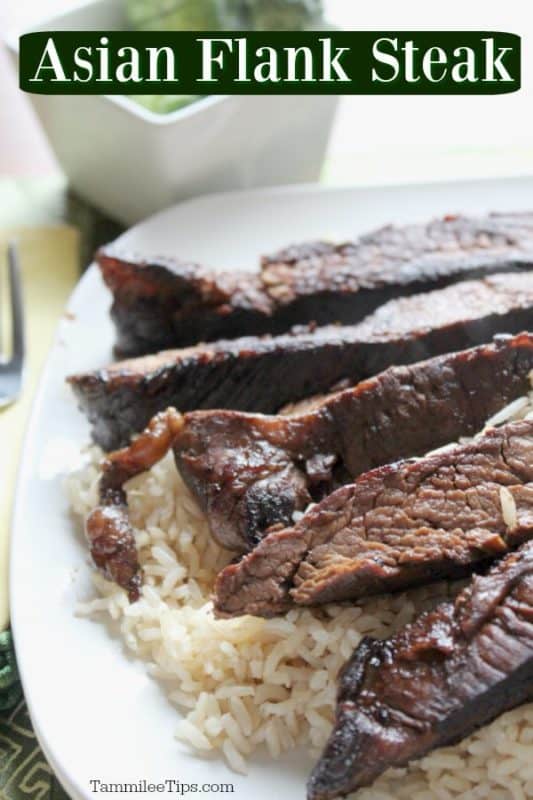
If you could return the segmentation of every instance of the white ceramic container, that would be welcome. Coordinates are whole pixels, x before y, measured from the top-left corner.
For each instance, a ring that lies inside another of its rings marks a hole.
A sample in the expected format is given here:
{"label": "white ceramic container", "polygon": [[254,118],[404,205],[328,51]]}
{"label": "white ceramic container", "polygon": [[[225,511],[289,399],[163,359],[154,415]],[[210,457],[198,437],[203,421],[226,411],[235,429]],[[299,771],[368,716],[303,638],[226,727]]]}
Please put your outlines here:
{"label": "white ceramic container", "polygon": [[[167,114],[154,114],[124,96],[107,96],[29,95],[57,158],[75,190],[90,202],[121,222],[130,224],[177,201],[208,192],[272,185],[315,181],[319,176],[337,101],[336,96],[211,96],[178,111]],[[30,30],[108,30],[125,28],[121,0],[87,0],[61,14],[35,24]],[[18,36],[26,31],[16,31],[6,41],[14,59],[18,63]]]}

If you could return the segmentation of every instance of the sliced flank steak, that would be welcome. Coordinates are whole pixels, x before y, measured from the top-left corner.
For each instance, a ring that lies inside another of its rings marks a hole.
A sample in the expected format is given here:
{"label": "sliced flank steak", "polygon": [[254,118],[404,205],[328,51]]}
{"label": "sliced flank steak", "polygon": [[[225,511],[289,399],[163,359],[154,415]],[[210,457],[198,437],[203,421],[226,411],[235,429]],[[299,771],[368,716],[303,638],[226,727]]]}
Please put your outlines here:
{"label": "sliced flank steak", "polygon": [[353,483],[340,488],[308,510],[295,526],[269,532],[252,552],[219,573],[215,589],[215,608],[219,616],[257,615],[268,616],[283,612],[293,605],[312,605],[357,599],[372,594],[396,590],[435,580],[467,574],[477,565],[503,555],[533,535],[533,421],[522,420],[485,431],[468,444],[459,445],[416,460],[387,465],[364,474]]}
{"label": "sliced flank steak", "polygon": [[108,579],[116,583],[127,591],[130,602],[139,599],[142,582],[142,571],[138,558],[134,532],[129,519],[125,483],[137,475],[149,469],[166,454],[182,425],[182,418],[170,409],[163,415],[154,417],[146,431],[125,450],[120,450],[108,455],[101,465],[102,473],[99,483],[99,504],[87,517],[85,531],[91,555],[95,564]]}
{"label": "sliced flank steak", "polygon": [[417,456],[463,437],[477,434],[490,417],[530,389],[529,373],[533,370],[533,335],[523,333],[515,337],[501,336],[494,343],[406,366],[392,367],[352,388],[316,400],[311,410],[288,416],[267,416],[227,410],[197,411],[184,415],[184,424],[173,446],[178,470],[207,516],[213,536],[226,547],[242,551],[250,550],[273,524],[291,525],[294,514],[367,471],[402,458]]}
{"label": "sliced flank steak", "polygon": [[[264,532],[259,525],[262,514],[273,518],[285,502],[310,498],[303,473],[289,485],[290,469],[260,487],[269,491],[265,499],[259,492],[257,509],[250,504],[255,536],[246,527],[236,528],[234,519],[208,509],[213,536],[225,547],[242,552],[255,548],[239,562],[225,569],[217,579],[215,604],[218,614],[229,616],[251,613],[267,616],[284,611],[293,603],[313,604],[354,598],[361,595],[468,571],[473,563],[501,553],[528,535],[527,525],[507,530],[498,501],[502,491],[515,492],[523,506],[528,499],[530,429],[533,422],[524,422],[483,433],[471,444],[456,448],[450,453],[439,452],[414,462],[402,462],[378,468],[331,494],[308,510],[296,526],[283,529],[278,523]],[[111,453],[103,463],[99,487],[99,505],[89,516],[86,530],[94,560],[104,573],[126,589],[135,600],[142,578],[135,550],[135,540],[128,516],[125,482],[149,469],[172,448],[180,469],[184,446],[190,439],[190,418],[198,415],[182,415],[170,408],[154,417],[145,431],[126,448]],[[465,429],[494,408],[494,398],[468,396],[468,377],[465,384],[439,399],[435,391],[432,402],[435,411],[446,411],[445,431]],[[516,388],[527,383],[529,335],[523,334],[509,351],[503,342],[486,348],[495,385],[501,380]],[[424,407],[415,402],[404,404],[402,436],[423,420]],[[250,476],[257,478],[256,468],[265,471],[264,452],[250,455],[246,465],[241,463],[243,491]],[[525,464],[514,473],[505,458],[522,447]],[[509,371],[502,367],[501,354],[513,352],[516,362]],[[392,421],[383,413],[376,422],[386,436]],[[211,476],[213,483],[228,481],[221,461],[219,474]],[[437,440],[442,432],[420,434],[425,442]],[[238,482],[229,469],[234,497],[238,497]],[[447,481],[462,489],[459,495],[449,491]],[[214,435],[211,439],[214,456],[220,444]],[[377,448],[380,437],[379,428],[371,434]],[[512,395],[495,391],[502,403]],[[471,369],[489,386],[489,377]],[[371,454],[363,448],[359,455],[363,460]],[[358,446],[353,446],[352,457],[357,458]],[[391,451],[382,450],[385,459]]]}
{"label": "sliced flank steak", "polygon": [[87,414],[93,429],[93,439],[107,450],[124,445],[133,433],[139,433],[154,415],[172,405],[182,412],[199,409],[228,408],[253,412],[274,413],[287,404],[324,393],[343,380],[352,385],[394,364],[405,364],[490,341],[496,333],[517,333],[530,327],[533,313],[533,271],[517,274],[496,275],[477,281],[470,281],[427,293],[390,301],[357,326],[347,327],[332,326],[269,338],[246,338],[207,344],[113,364],[105,369],[73,376],[69,380],[82,410]]}
{"label": "sliced flank steak", "polygon": [[298,324],[355,323],[391,298],[439,288],[457,281],[495,273],[533,268],[533,214],[504,213],[475,218],[451,215],[427,223],[384,227],[345,243],[314,242],[295,246],[263,258],[258,272],[221,272],[172,258],[147,258],[123,251],[119,242],[99,250],[97,258],[105,282],[113,294],[112,316],[117,330],[117,352],[124,356],[135,356],[172,347],[183,347],[206,341],[269,333],[279,334]]}
{"label": "sliced flank steak", "polygon": [[335,725],[325,749],[308,782],[308,800],[331,800],[371,784],[386,768],[402,766],[440,746],[453,745],[500,714],[530,699],[533,694],[533,542],[528,542],[517,551],[505,557],[484,577],[475,577],[453,602],[446,602],[426,613],[387,641],[364,638],[340,674]]}

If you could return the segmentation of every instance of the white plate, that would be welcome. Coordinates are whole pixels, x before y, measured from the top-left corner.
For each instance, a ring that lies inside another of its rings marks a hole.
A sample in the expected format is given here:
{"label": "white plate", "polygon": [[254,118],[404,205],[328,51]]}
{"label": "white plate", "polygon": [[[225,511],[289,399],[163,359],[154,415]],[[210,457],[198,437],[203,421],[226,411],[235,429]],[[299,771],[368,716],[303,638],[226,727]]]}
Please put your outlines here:
{"label": "white plate", "polygon": [[[87,440],[87,426],[63,380],[70,373],[102,365],[110,359],[113,334],[107,315],[109,297],[94,266],[83,276],[68,305],[72,316],[62,319],[42,380],[26,438],[15,503],[11,571],[12,619],[24,690],[36,732],[63,785],[76,800],[100,796],[91,791],[91,778],[113,783],[175,779],[183,783],[234,782],[236,797],[266,800],[276,796],[289,800],[303,797],[308,758],[290,754],[275,768],[265,756],[256,759],[247,778],[233,774],[220,758],[198,759],[172,737],[178,717],[155,682],[146,675],[143,665],[126,657],[118,640],[103,625],[74,617],[75,600],[88,597],[90,569],[85,546],[71,519],[63,489],[63,474],[77,462],[79,446]],[[168,210],[140,224],[124,235],[124,244],[149,252],[172,252],[213,265],[241,268],[256,265],[259,254],[293,241],[324,236],[342,238],[391,221],[407,221],[450,212],[533,208],[533,179],[362,189],[286,188],[205,197]],[[112,795],[131,799],[129,792]]]}

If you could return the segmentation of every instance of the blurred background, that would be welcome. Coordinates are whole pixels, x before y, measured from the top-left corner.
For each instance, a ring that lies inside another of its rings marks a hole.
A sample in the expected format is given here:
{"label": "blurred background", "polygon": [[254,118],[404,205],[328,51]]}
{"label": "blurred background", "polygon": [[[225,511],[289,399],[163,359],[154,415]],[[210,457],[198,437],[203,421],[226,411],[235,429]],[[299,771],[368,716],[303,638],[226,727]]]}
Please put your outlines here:
{"label": "blurred background", "polygon": [[[496,97],[343,97],[338,108],[322,174],[326,183],[382,183],[471,177],[528,174],[533,171],[531,88],[533,77],[529,47],[533,25],[533,4],[520,0],[508,0],[504,3],[491,0],[449,0],[445,3],[429,3],[425,0],[378,0],[370,4],[351,0],[324,0],[325,16],[333,24],[346,29],[500,29],[519,33],[523,38],[523,89],[518,93]],[[3,49],[0,53],[0,179],[58,175],[58,167],[25,97],[17,90],[14,72]],[[26,27],[33,21],[73,5],[72,0],[1,0],[0,5],[0,32]],[[271,0],[262,0],[261,5],[267,11]]]}

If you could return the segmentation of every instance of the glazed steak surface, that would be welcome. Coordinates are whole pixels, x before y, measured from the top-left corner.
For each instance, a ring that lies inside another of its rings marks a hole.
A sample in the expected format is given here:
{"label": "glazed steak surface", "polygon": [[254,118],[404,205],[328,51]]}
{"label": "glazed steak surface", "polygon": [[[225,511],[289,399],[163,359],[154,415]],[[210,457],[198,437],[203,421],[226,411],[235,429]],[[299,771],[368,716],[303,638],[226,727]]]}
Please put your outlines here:
{"label": "glazed steak surface", "polygon": [[222,272],[209,269],[200,265],[170,257],[145,258],[137,254],[124,252],[118,245],[111,244],[99,250],[96,257],[104,282],[114,295],[111,315],[117,331],[116,352],[122,356],[135,356],[171,347],[185,347],[204,341],[243,336],[251,333],[258,335],[269,332],[272,319],[273,305],[261,282],[259,274],[241,271]]}
{"label": "glazed steak surface", "polygon": [[340,674],[334,730],[308,783],[308,800],[330,800],[372,783],[389,766],[401,766],[437,747],[455,743],[500,714],[529,699],[533,691],[533,543],[529,542],[504,558],[485,577],[475,577],[453,602],[447,602],[424,614],[392,638],[384,641],[364,639]]}
{"label": "glazed steak surface", "polygon": [[497,333],[517,333],[530,327],[533,309],[533,271],[518,274],[497,275],[389,302],[357,326],[345,327],[332,326],[269,338],[248,338],[218,342],[117,363],[105,369],[74,376],[69,379],[81,407],[92,423],[94,440],[108,451],[126,443],[132,434],[141,431],[155,414],[172,405],[182,412],[199,409],[227,408],[272,414],[286,404],[327,391],[344,378],[352,385],[394,364],[404,364],[489,341]]}
{"label": "glazed steak surface", "polygon": [[384,227],[349,242],[337,244],[318,242],[296,246],[263,258],[259,272],[220,272],[171,258],[145,258],[122,252],[118,243],[104,248],[96,255],[103,278],[113,295],[112,315],[117,331],[117,353],[130,356],[224,338],[286,332],[295,324],[355,323],[391,298],[441,287],[456,281],[504,271],[533,267],[533,214],[508,213],[476,218],[449,216],[423,224]]}
{"label": "glazed steak surface", "polygon": [[490,417],[530,388],[529,374],[533,369],[533,335],[521,334],[515,337],[501,336],[495,343],[435,358],[409,366],[392,367],[352,388],[333,394],[315,402],[312,410],[289,416],[266,416],[226,410],[199,411],[186,414],[183,427],[174,445],[174,453],[180,473],[207,516],[213,536],[225,546],[238,550],[250,550],[262,537],[265,530],[274,524],[291,525],[293,514],[372,468],[404,458],[421,455],[433,449],[478,432]]}
{"label": "glazed steak surface", "polygon": [[[102,463],[98,489],[99,504],[87,518],[86,532],[94,562],[105,575],[127,590],[131,600],[138,598],[143,575],[136,552],[135,534],[129,519],[125,482],[150,469],[172,448],[178,466],[208,516],[212,534],[223,547],[243,552],[256,546],[268,525],[267,534],[300,507],[306,506],[315,493],[324,492],[377,460],[382,463],[403,450],[421,449],[481,427],[489,415],[528,389],[533,346],[533,339],[528,333],[515,337],[501,337],[497,343],[424,362],[409,368],[394,368],[354,389],[339,393],[316,405],[314,411],[301,416],[271,418],[227,412],[198,412],[183,416],[171,407],[159,413],[127,447],[109,454]],[[237,609],[243,601],[241,565],[224,572],[219,582],[219,611],[228,612],[224,594],[237,588]],[[258,590],[266,614],[272,611],[259,580],[259,588],[252,587],[252,597]],[[265,570],[261,565],[265,554],[258,548],[261,577],[267,576],[270,566],[266,550]],[[283,574],[278,601],[291,584]],[[245,563],[244,603],[248,589]],[[257,565],[254,554],[252,572]]]}
{"label": "glazed steak surface", "polygon": [[[364,474],[352,484],[342,487],[308,510],[295,526],[268,533],[251,553],[225,568],[218,577],[215,589],[215,608],[219,616],[234,616],[249,613],[264,617],[283,612],[293,605],[310,605],[356,599],[366,595],[400,589],[440,578],[458,576],[469,572],[477,563],[497,557],[516,547],[533,534],[533,421],[520,421],[487,431],[471,442],[412,461],[383,466]],[[511,504],[514,509],[512,522],[504,518],[503,503]]]}

